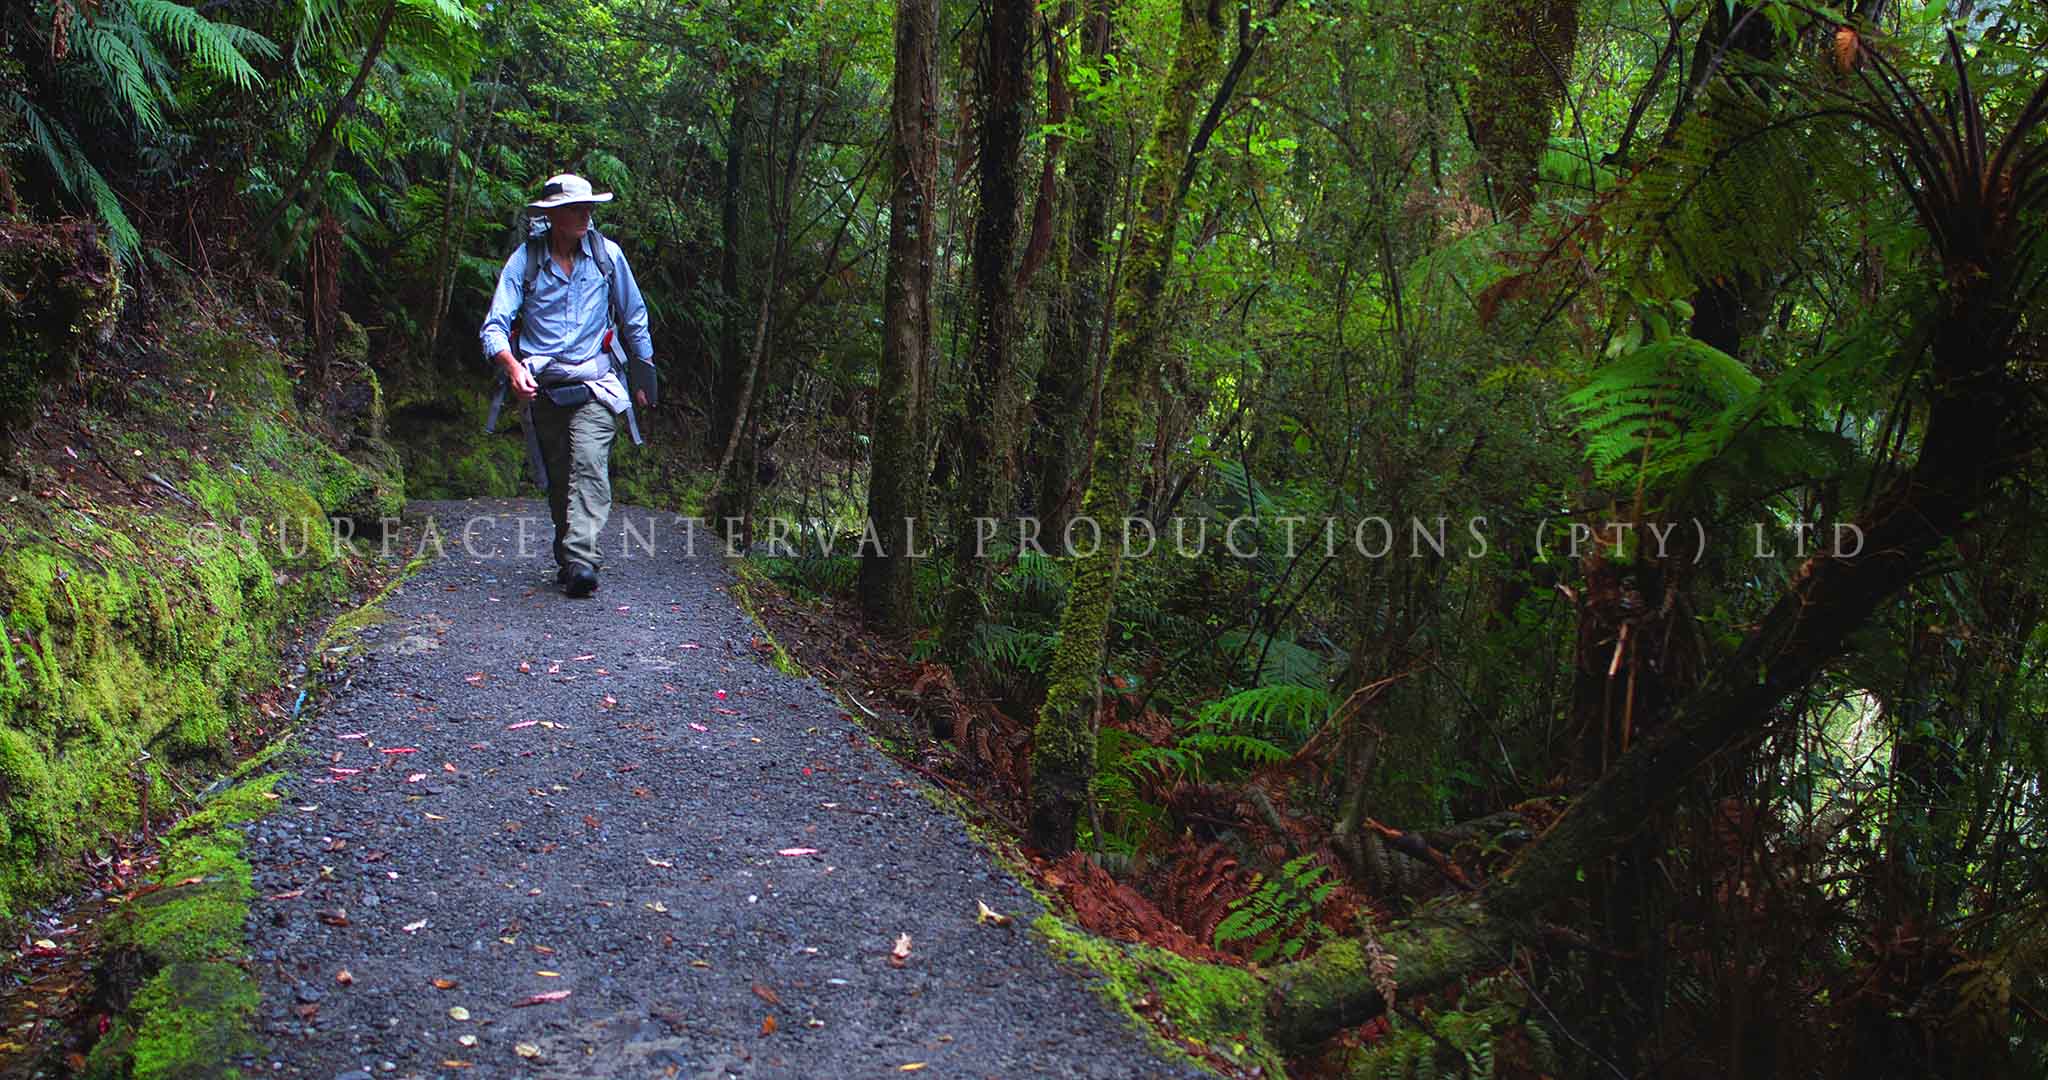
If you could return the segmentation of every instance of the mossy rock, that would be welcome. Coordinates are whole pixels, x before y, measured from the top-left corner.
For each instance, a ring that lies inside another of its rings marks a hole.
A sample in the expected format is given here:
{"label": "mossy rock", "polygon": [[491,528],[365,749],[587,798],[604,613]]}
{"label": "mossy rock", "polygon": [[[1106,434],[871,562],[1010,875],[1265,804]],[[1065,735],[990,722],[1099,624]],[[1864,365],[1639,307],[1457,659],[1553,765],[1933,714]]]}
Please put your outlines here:
{"label": "mossy rock", "polygon": [[82,353],[111,336],[123,299],[118,262],[96,222],[20,223],[0,221],[0,439],[11,440],[34,420],[46,386],[75,376]]}

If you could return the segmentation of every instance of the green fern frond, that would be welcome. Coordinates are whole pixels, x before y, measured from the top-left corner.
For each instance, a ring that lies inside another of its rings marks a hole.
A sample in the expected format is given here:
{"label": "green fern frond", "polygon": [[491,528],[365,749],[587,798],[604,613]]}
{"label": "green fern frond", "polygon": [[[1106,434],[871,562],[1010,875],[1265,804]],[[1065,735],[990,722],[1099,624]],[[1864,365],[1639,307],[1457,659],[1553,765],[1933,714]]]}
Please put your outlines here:
{"label": "green fern frond", "polygon": [[1637,469],[1650,481],[1687,472],[1705,462],[1717,451],[1716,436],[1725,433],[1713,423],[1743,405],[1761,385],[1737,360],[1701,341],[1681,336],[1644,344],[1597,370],[1588,384],[1564,398],[1567,408],[1578,415],[1578,429],[1586,441],[1585,456],[1602,478],[1610,480]]}
{"label": "green fern frond", "polygon": [[146,131],[156,131],[163,126],[163,116],[156,91],[144,70],[140,57],[124,37],[103,26],[94,25],[80,28],[73,33],[74,54],[93,64],[98,70],[105,85],[116,101]]}
{"label": "green fern frond", "polygon": [[246,57],[252,53],[266,59],[273,59],[279,55],[277,48],[267,37],[245,27],[213,22],[189,7],[166,0],[127,0],[127,7],[137,21],[187,55],[202,69],[219,76],[240,89],[254,89],[264,81]]}
{"label": "green fern frond", "polygon": [[1196,727],[1202,732],[1219,733],[1238,732],[1284,739],[1297,745],[1319,729],[1339,703],[1329,691],[1318,687],[1294,684],[1264,686],[1240,692],[1206,705],[1198,715]]}

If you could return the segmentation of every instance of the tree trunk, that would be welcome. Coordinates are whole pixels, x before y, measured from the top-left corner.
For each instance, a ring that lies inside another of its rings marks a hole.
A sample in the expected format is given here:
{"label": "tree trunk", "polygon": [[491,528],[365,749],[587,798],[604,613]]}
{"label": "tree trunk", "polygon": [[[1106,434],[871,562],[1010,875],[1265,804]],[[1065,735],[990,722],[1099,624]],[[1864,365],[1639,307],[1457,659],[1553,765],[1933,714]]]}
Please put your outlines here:
{"label": "tree trunk", "polygon": [[433,357],[452,291],[450,264],[452,259],[454,223],[456,219],[455,203],[457,193],[464,113],[469,85],[465,84],[458,93],[451,133],[440,235],[434,266],[435,296],[429,316],[428,330],[426,336],[428,357]]}
{"label": "tree trunk", "polygon": [[895,31],[896,50],[890,122],[890,220],[884,300],[882,364],[872,424],[872,452],[867,514],[881,545],[863,550],[859,586],[862,611],[872,625],[905,630],[914,619],[912,532],[923,502],[926,354],[932,338],[930,301],[933,267],[937,156],[937,90],[933,56],[938,14],[937,0],[899,0]]}
{"label": "tree trunk", "polygon": [[[1047,350],[1034,397],[1034,509],[1046,537],[1062,537],[1078,495],[1073,489],[1094,388],[1093,340],[1103,309],[1104,244],[1109,200],[1117,176],[1108,117],[1095,101],[1079,101],[1075,114],[1085,132],[1070,166],[1073,196],[1064,217],[1070,222],[1053,249],[1061,277],[1048,314]],[[1102,0],[1091,0],[1084,12],[1084,52],[1088,62],[1098,66],[1107,51],[1110,33],[1109,15]]]}
{"label": "tree trunk", "polygon": [[[397,0],[387,0],[354,79],[345,93],[329,111],[303,166],[286,186],[271,211],[252,235],[265,238],[276,229],[312,177],[317,174],[323,177],[331,165],[337,145],[336,133],[340,120],[352,110],[385,46],[396,12]],[[273,272],[283,261],[286,245],[278,248],[266,268]],[[317,206],[324,191],[324,182],[314,186],[308,213]]]}
{"label": "tree trunk", "polygon": [[954,571],[947,601],[941,641],[944,655],[963,656],[980,615],[981,595],[988,578],[988,561],[980,551],[983,519],[1007,514],[1013,485],[1008,458],[1015,439],[1011,423],[1012,336],[1015,323],[1015,283],[1012,272],[1020,201],[1020,165],[1025,107],[1030,94],[1027,69],[1033,8],[1032,0],[988,0],[979,66],[983,94],[977,155],[979,215],[975,226],[970,274],[974,290],[974,329],[968,360],[965,413],[960,442],[960,499],[954,534]]}
{"label": "tree trunk", "polygon": [[1077,556],[1050,671],[1048,695],[1035,724],[1031,771],[1030,842],[1048,854],[1059,855],[1073,849],[1076,823],[1094,767],[1094,723],[1109,622],[1121,566],[1122,544],[1114,533],[1128,511],[1137,437],[1143,425],[1143,390],[1150,385],[1164,293],[1185,187],[1178,180],[1196,152],[1189,139],[1199,93],[1219,55],[1220,11],[1200,0],[1182,0],[1180,25],[1166,99],[1152,136],[1148,167],[1115,311],[1117,334],[1103,388],[1091,481],[1082,503],[1082,514],[1102,526],[1106,534],[1092,553]]}
{"label": "tree trunk", "polygon": [[724,180],[720,198],[721,216],[719,279],[721,314],[718,333],[718,365],[714,380],[708,448],[728,445],[735,426],[746,358],[743,352],[747,313],[740,294],[746,142],[753,120],[754,99],[758,89],[756,77],[750,75],[735,82],[732,110],[725,142]]}
{"label": "tree trunk", "polygon": [[1472,54],[1476,71],[1471,93],[1471,134],[1492,188],[1497,212],[1502,219],[1525,220],[1532,205],[1540,160],[1547,145],[1553,112],[1563,97],[1572,68],[1578,17],[1578,0],[1492,0],[1476,9]]}

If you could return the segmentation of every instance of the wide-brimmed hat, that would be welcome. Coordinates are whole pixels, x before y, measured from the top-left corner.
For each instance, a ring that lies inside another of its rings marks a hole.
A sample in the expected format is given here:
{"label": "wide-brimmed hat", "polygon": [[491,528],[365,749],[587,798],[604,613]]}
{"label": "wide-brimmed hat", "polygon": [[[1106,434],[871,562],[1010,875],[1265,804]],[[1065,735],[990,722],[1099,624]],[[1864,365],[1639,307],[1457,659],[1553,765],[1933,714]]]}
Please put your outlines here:
{"label": "wide-brimmed hat", "polygon": [[560,174],[550,178],[544,186],[541,199],[526,204],[532,209],[545,209],[575,203],[599,203],[611,201],[614,196],[609,192],[599,194],[593,193],[590,183],[580,176],[572,174]]}

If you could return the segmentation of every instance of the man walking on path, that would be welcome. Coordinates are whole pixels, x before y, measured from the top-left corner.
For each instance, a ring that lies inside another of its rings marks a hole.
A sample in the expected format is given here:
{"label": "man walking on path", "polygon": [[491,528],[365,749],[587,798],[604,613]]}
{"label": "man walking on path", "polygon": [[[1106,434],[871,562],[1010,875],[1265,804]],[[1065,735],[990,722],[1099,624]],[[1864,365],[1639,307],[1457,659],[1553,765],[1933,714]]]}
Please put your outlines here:
{"label": "man walking on path", "polygon": [[[484,353],[502,368],[509,390],[527,405],[528,443],[538,481],[545,486],[556,535],[552,551],[558,566],[557,583],[573,598],[595,593],[601,561],[598,540],[610,512],[609,453],[622,412],[639,440],[632,407],[647,408],[653,353],[646,306],[621,249],[591,227],[593,205],[613,199],[612,193],[595,194],[584,177],[566,174],[552,177],[531,209],[545,212],[549,227],[510,254],[500,274],[494,298],[481,330]],[[630,400],[616,354],[622,341],[636,364]]]}

